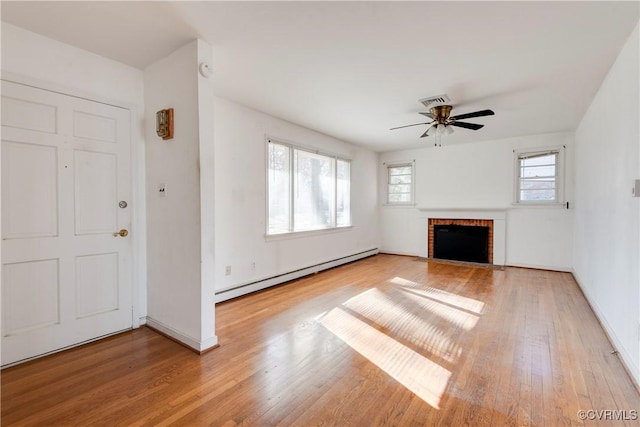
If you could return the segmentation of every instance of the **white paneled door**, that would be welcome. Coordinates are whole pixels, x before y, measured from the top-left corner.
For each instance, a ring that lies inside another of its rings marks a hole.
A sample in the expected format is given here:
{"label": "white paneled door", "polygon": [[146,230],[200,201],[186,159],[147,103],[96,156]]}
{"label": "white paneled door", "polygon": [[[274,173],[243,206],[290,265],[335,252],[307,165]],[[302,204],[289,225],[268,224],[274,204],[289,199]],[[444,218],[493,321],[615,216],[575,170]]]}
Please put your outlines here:
{"label": "white paneled door", "polygon": [[131,212],[130,147],[130,110],[14,83],[2,81],[2,329],[1,364],[5,365],[60,349],[132,327],[132,275],[130,223]]}

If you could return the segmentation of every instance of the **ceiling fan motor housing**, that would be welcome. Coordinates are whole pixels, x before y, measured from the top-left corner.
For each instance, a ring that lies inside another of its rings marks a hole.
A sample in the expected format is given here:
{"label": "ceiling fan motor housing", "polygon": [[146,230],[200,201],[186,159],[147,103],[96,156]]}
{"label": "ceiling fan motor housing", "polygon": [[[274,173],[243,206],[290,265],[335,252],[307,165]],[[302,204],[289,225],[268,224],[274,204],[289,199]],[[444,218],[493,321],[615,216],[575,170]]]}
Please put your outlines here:
{"label": "ceiling fan motor housing", "polygon": [[447,124],[451,110],[452,110],[452,106],[448,105],[438,105],[440,106],[435,106],[430,109],[431,114],[432,113],[437,124]]}

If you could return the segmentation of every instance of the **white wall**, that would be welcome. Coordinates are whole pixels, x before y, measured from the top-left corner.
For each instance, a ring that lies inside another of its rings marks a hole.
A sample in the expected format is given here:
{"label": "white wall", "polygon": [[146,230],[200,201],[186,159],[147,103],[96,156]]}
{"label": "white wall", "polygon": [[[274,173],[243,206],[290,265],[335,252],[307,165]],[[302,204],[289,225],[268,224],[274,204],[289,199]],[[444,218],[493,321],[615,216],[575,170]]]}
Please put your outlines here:
{"label": "white wall", "polygon": [[144,81],[142,71],[78,48],[51,39],[6,23],[2,21],[1,32],[2,78],[51,90],[129,108],[132,112],[132,134],[133,200],[129,202],[133,213],[131,232],[134,248],[134,263],[136,267],[134,281],[135,290],[134,303],[138,316],[144,318],[146,314],[146,261],[145,246],[146,234],[145,223],[144,172],[144,136],[143,132],[144,96]]}
{"label": "white wall", "polygon": [[[214,98],[213,79],[198,74],[198,114],[200,189],[200,209],[201,231],[200,241],[201,253],[201,295],[200,304],[201,340],[218,343],[215,334],[215,305],[214,301],[215,289],[215,260],[214,256],[215,246],[215,189],[214,124]],[[212,67],[213,53],[212,46],[198,38],[197,47],[198,64],[205,63]]]}
{"label": "white wall", "polygon": [[639,344],[640,296],[640,276],[639,271],[640,249],[640,198],[631,196],[632,181],[640,178],[639,87],[639,32],[637,26],[609,72],[576,132],[575,275],[584,292],[636,380],[640,382],[640,348]]}
{"label": "white wall", "polygon": [[[195,40],[146,68],[144,72],[146,117],[147,157],[148,303],[148,324],[198,350],[203,350],[217,344],[213,321],[213,286],[204,282],[202,265],[212,265],[212,259],[202,260],[203,249],[201,215],[200,146],[211,147],[213,90],[209,84],[198,76],[198,64],[200,59],[211,61],[211,53],[201,41]],[[155,111],[174,107],[174,139],[164,141],[155,134]],[[161,198],[157,189],[161,183],[166,187],[165,196]],[[206,152],[207,159],[211,161],[211,152]],[[207,199],[206,207],[210,207],[211,200]],[[210,188],[212,183],[206,182],[205,187]],[[207,169],[206,177],[213,174]],[[209,250],[204,255],[212,256]]]}
{"label": "white wall", "polygon": [[78,92],[108,100],[114,100],[143,107],[143,76],[141,70],[57,41],[6,23],[1,22],[2,40],[2,71],[16,73],[33,79],[71,89],[77,94]]}
{"label": "white wall", "polygon": [[[377,154],[373,152],[261,113],[220,98],[215,99],[215,216],[216,290],[222,290],[376,248],[379,244],[379,229],[376,198]],[[352,197],[351,201],[353,229],[307,234],[293,238],[265,238],[266,186],[266,135],[352,159]],[[231,266],[231,275],[225,275],[225,266]]]}
{"label": "white wall", "polygon": [[[427,243],[425,237],[427,210],[506,210],[506,248],[505,261],[507,265],[570,270],[573,264],[573,211],[558,206],[546,207],[514,207],[514,150],[540,147],[565,146],[565,198],[571,202],[573,193],[573,135],[569,133],[555,133],[447,146],[444,138],[442,147],[428,147],[423,149],[388,152],[380,155],[379,168],[379,198],[381,206],[382,250],[386,252],[414,255],[423,254]],[[416,160],[416,207],[383,206],[386,196],[386,163]]]}

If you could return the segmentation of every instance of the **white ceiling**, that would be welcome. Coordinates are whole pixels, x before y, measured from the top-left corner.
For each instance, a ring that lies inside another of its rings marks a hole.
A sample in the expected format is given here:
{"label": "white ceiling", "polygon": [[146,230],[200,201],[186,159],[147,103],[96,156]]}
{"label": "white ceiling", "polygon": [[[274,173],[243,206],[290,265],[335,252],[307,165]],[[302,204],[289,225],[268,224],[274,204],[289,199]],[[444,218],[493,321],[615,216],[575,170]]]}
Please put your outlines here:
{"label": "white ceiling", "polygon": [[447,143],[461,143],[575,129],[609,69],[639,19],[638,2],[361,2],[18,2],[2,1],[2,20],[141,69],[198,36],[214,46],[214,78],[217,95],[349,142],[383,151],[430,146],[429,138],[419,139],[426,125],[391,131],[391,127],[426,121],[416,113],[426,110],[416,100],[430,95],[449,94],[454,106],[454,115],[486,108],[493,109],[497,115],[466,120],[487,125],[479,131],[460,129],[446,139]]}

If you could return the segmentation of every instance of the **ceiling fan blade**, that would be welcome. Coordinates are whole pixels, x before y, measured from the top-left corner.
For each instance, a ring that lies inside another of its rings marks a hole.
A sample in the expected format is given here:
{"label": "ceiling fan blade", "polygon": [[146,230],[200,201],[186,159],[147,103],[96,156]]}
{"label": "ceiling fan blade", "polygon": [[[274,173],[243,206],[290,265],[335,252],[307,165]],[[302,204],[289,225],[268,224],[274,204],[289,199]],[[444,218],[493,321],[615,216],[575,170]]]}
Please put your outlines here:
{"label": "ceiling fan blade", "polygon": [[428,112],[419,112],[419,114],[420,114],[435,120],[435,116],[432,113]]}
{"label": "ceiling fan blade", "polygon": [[392,130],[403,128],[414,126],[421,125],[429,124],[432,122],[426,122],[422,123],[419,123],[408,125],[396,127],[389,129]]}
{"label": "ceiling fan blade", "polygon": [[478,130],[485,126],[483,125],[477,124],[464,122],[452,122],[448,125],[455,126],[474,130]]}
{"label": "ceiling fan blade", "polygon": [[428,134],[431,129],[431,127],[430,127],[419,137],[422,138],[429,136]]}
{"label": "ceiling fan blade", "polygon": [[457,120],[470,118],[486,116],[494,115],[495,114],[492,110],[486,109],[488,110],[483,110],[459,115],[450,117],[451,120]]}

